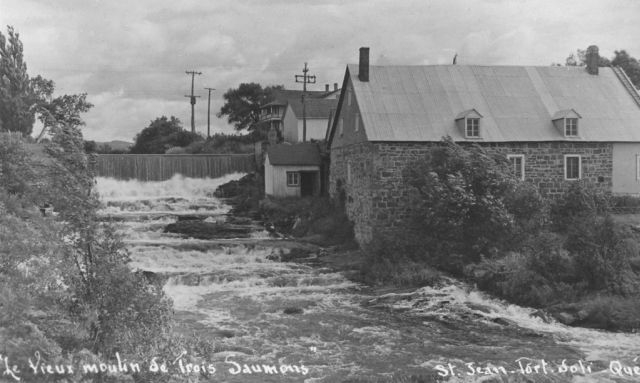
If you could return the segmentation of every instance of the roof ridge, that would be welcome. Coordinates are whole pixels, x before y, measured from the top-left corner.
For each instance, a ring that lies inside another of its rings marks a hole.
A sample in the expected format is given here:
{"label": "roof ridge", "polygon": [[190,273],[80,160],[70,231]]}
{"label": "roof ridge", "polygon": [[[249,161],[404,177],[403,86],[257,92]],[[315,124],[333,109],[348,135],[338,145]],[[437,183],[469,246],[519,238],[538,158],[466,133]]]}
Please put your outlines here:
{"label": "roof ridge", "polygon": [[616,67],[612,67],[614,72],[623,85],[632,97],[638,106],[640,106],[640,95],[634,85],[626,74],[623,68],[619,66],[614,66]]}
{"label": "roof ridge", "polygon": [[[527,65],[505,64],[392,64],[390,65],[370,65],[370,67],[378,68],[403,67],[408,68],[431,67],[477,67],[494,68],[498,67],[503,68],[548,68],[560,70],[574,71],[579,70],[583,70],[585,66],[562,66],[540,65]],[[358,67],[359,63],[348,63],[347,66]]]}

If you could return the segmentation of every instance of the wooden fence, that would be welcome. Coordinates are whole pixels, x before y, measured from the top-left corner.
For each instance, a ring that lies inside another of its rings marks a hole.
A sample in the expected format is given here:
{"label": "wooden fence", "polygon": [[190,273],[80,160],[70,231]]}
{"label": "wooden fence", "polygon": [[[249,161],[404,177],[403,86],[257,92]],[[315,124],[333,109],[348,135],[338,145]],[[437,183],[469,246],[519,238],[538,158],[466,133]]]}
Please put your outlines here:
{"label": "wooden fence", "polygon": [[120,179],[135,179],[143,181],[160,181],[169,179],[176,174],[180,174],[186,177],[199,178],[216,178],[233,172],[252,172],[255,168],[255,161],[254,154],[202,154],[196,155],[186,154],[101,154],[97,156],[96,170],[98,176]]}

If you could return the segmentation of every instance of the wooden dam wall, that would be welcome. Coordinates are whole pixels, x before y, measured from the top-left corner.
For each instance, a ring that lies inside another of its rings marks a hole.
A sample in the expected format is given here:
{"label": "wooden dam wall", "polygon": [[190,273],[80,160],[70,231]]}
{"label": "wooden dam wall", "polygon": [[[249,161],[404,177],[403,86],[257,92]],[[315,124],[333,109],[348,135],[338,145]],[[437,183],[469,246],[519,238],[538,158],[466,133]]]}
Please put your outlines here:
{"label": "wooden dam wall", "polygon": [[200,178],[216,178],[233,172],[250,172],[255,170],[255,156],[251,154],[201,154],[197,155],[185,154],[98,154],[96,168],[97,176],[108,177],[125,180],[130,179],[135,179],[143,181],[163,181],[171,178],[176,174],[180,174],[185,177]]}

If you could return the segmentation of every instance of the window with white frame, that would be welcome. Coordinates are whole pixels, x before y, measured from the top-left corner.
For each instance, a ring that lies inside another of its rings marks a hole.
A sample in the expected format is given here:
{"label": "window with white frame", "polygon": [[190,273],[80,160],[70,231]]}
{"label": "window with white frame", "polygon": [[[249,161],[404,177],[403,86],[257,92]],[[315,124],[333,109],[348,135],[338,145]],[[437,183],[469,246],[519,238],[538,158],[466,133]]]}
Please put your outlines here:
{"label": "window with white frame", "polygon": [[359,129],[360,121],[360,114],[358,113],[356,113],[354,119],[354,131],[356,131],[356,133]]}
{"label": "window with white frame", "polygon": [[350,89],[348,87],[347,92],[347,105],[350,106],[351,106],[351,100],[352,96],[351,93],[352,93]]}
{"label": "window with white frame", "polygon": [[340,118],[338,121],[338,131],[340,135],[341,136],[342,136],[344,132],[343,125],[343,118]]}
{"label": "window with white frame", "polygon": [[295,187],[300,185],[300,173],[298,172],[288,172],[290,171],[286,172],[287,180],[287,186]]}
{"label": "window with white frame", "polygon": [[581,155],[564,155],[564,164],[565,180],[577,180],[581,179]]}
{"label": "window with white frame", "polygon": [[466,118],[465,135],[468,138],[479,138],[480,136],[479,127],[480,119],[478,118]]}
{"label": "window with white frame", "polygon": [[640,154],[636,154],[636,180],[639,181],[640,181]]}
{"label": "window with white frame", "polygon": [[516,178],[523,180],[525,179],[525,171],[524,173],[525,165],[525,159],[524,155],[520,154],[514,155],[508,155],[507,157],[511,164],[511,170]]}
{"label": "window with white frame", "polygon": [[565,121],[565,136],[568,137],[577,137],[578,135],[578,119],[576,118],[566,118]]}

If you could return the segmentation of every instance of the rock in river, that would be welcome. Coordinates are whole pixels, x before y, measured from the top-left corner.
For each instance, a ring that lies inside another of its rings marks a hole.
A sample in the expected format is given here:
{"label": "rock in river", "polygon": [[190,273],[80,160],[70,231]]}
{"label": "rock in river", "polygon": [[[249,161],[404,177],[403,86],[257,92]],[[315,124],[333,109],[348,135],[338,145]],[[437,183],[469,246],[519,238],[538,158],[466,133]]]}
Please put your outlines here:
{"label": "rock in river", "polygon": [[236,225],[225,223],[209,222],[197,220],[183,220],[167,225],[164,229],[164,233],[176,233],[188,237],[199,239],[217,239],[240,238],[246,238],[250,236],[250,232],[255,229],[252,226]]}

